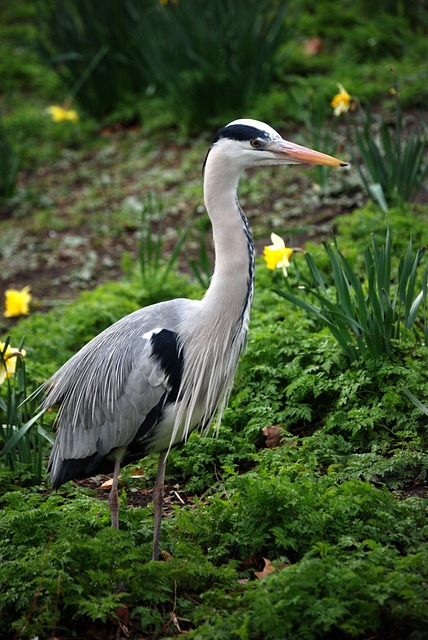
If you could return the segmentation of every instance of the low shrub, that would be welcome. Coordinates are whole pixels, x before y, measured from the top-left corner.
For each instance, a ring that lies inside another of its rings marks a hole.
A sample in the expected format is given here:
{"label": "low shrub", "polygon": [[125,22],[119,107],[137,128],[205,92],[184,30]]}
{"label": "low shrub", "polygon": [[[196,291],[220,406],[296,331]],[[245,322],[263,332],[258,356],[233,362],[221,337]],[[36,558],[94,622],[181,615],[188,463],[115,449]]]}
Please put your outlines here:
{"label": "low shrub", "polygon": [[321,544],[299,563],[291,566],[279,563],[273,574],[243,590],[225,594],[213,590],[207,594],[198,612],[199,627],[188,637],[206,640],[221,640],[236,637],[246,640],[255,640],[262,637],[271,640],[282,638],[286,640],[332,639],[345,640],[386,633],[391,638],[408,638],[412,640],[422,640],[425,635],[426,616],[424,612],[426,589],[422,575],[415,576],[415,572],[427,575],[427,555],[417,552],[403,558],[397,551],[385,548],[369,540],[347,548],[347,542],[338,547]]}
{"label": "low shrub", "polygon": [[[0,573],[0,609],[2,616],[2,633],[15,633],[23,638],[30,638],[37,634],[54,635],[67,628],[77,635],[84,635],[91,624],[95,623],[99,629],[119,633],[122,615],[127,622],[131,613],[133,628],[154,637],[172,625],[172,614],[176,615],[181,625],[201,592],[211,588],[230,588],[236,575],[234,566],[215,567],[200,555],[194,555],[194,560],[172,559],[168,562],[149,562],[151,543],[141,544],[141,522],[137,530],[116,531],[109,526],[108,504],[76,492],[71,501],[62,495],[29,494],[18,490],[3,495],[1,502],[3,509],[0,515],[2,569]],[[146,524],[146,539],[151,537],[152,527]],[[139,510],[140,521],[149,515],[147,511]]]}

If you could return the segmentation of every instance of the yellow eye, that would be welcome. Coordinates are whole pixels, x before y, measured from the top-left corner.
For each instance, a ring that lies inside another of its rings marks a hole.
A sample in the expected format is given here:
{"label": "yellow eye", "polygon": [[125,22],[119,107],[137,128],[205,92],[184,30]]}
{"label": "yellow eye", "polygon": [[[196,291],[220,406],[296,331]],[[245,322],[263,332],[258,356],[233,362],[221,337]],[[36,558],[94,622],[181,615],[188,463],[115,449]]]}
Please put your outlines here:
{"label": "yellow eye", "polygon": [[251,146],[254,148],[259,148],[261,145],[261,141],[258,139],[254,139],[250,141]]}

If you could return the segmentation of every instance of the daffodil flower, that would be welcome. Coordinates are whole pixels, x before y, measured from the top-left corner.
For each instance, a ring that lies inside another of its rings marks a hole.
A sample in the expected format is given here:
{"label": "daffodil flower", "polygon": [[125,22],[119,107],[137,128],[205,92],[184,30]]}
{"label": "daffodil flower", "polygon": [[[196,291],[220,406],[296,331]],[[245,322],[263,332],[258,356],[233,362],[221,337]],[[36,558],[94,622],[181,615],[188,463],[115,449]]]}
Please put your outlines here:
{"label": "daffodil flower", "polygon": [[58,122],[69,121],[74,122],[74,123],[79,121],[79,116],[77,112],[73,109],[67,108],[57,105],[51,105],[47,110],[51,117],[54,122]]}
{"label": "daffodil flower", "polygon": [[5,292],[5,311],[3,315],[6,317],[14,317],[22,315],[29,315],[29,305],[32,299],[30,292],[30,286],[25,286],[22,290],[8,289]]}
{"label": "daffodil flower", "polygon": [[271,237],[272,245],[266,246],[264,248],[263,254],[265,259],[267,268],[273,270],[281,268],[285,277],[287,277],[287,270],[290,264],[290,260],[293,254],[294,250],[286,247],[284,241],[279,236],[272,232]]}
{"label": "daffodil flower", "polygon": [[17,357],[25,357],[27,351],[13,348],[9,345],[5,348],[5,343],[0,342],[0,354],[2,354],[2,358],[0,358],[0,386],[8,378],[15,374],[16,369]]}
{"label": "daffodil flower", "polygon": [[339,89],[339,93],[334,96],[331,102],[331,106],[334,110],[334,115],[339,116],[343,113],[348,111],[350,107],[351,103],[351,96],[339,82],[337,85]]}

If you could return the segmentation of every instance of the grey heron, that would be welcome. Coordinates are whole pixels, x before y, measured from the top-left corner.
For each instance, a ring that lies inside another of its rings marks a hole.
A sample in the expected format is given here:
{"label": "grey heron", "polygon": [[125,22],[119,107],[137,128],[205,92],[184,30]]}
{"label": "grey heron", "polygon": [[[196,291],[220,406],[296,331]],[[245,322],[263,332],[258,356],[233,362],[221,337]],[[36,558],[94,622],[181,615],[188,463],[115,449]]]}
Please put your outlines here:
{"label": "grey heron", "polygon": [[118,527],[119,502],[118,481],[120,466],[154,452],[161,454],[153,495],[154,509],[153,559],[158,557],[166,459],[170,448],[185,442],[194,428],[208,430],[216,413],[218,425],[227,402],[241,353],[245,345],[253,294],[255,253],[250,227],[237,199],[237,189],[240,176],[246,168],[282,164],[308,163],[331,166],[342,166],[346,164],[338,159],[284,140],[273,128],[257,120],[241,119],[230,123],[217,134],[208,151],[204,165],[204,201],[212,225],[215,253],[215,266],[210,285],[202,300],[175,299],[140,309],[122,318],[93,339],[61,367],[44,386],[47,391],[42,410],[58,403],[57,421],[59,425],[48,466],[53,489],[68,481],[113,471],[113,478],[109,501],[112,526]]}

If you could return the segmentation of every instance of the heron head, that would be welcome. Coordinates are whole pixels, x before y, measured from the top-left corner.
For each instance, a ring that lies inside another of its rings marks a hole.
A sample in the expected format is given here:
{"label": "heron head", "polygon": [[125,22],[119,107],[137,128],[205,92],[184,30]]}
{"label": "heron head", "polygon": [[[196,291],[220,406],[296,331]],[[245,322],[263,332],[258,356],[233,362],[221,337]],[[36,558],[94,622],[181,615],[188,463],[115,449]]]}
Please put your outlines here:
{"label": "heron head", "polygon": [[242,168],[261,165],[292,164],[304,163],[331,166],[347,166],[347,163],[328,155],[285,140],[270,126],[260,121],[251,119],[239,119],[230,123],[219,132],[213,141],[210,150],[217,148],[229,157],[233,157]]}

